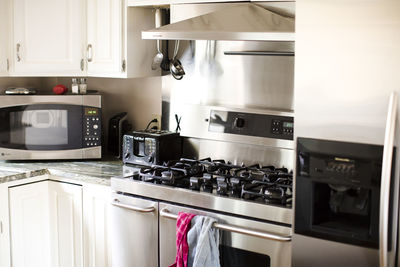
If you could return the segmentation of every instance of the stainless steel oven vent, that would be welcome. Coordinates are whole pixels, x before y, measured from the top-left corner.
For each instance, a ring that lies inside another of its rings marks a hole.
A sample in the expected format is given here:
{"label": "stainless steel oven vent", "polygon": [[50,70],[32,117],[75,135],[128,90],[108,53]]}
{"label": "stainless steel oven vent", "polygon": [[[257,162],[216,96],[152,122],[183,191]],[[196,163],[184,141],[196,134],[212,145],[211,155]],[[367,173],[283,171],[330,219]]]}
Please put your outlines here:
{"label": "stainless steel oven vent", "polygon": [[174,23],[151,30],[142,32],[142,39],[179,40],[215,40],[238,41],[295,41],[295,22],[293,18],[286,17],[268,10],[255,4],[244,4],[237,5],[213,12]]}

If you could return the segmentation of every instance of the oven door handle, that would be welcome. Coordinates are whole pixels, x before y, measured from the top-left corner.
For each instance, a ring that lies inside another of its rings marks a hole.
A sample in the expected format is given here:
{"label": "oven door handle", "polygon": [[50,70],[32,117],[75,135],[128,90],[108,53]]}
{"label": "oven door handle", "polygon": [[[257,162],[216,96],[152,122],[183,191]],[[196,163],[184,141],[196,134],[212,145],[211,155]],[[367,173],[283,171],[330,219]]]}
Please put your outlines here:
{"label": "oven door handle", "polygon": [[[284,236],[272,233],[267,232],[263,232],[245,228],[231,225],[227,224],[215,223],[213,225],[214,228],[227,231],[233,232],[246,235],[267,239],[275,241],[283,242],[287,242],[291,241],[291,236]],[[163,217],[176,220],[179,216],[172,213],[170,213],[168,209],[165,208],[160,211],[160,216]]]}
{"label": "oven door handle", "polygon": [[111,204],[114,206],[121,208],[132,210],[138,212],[147,213],[154,212],[155,210],[155,208],[153,207],[142,208],[142,207],[133,206],[119,203],[119,201],[118,199],[114,199],[114,200]]}
{"label": "oven door handle", "polygon": [[[397,105],[397,93],[393,92],[390,97],[387,119],[386,124],[384,145],[381,178],[380,201],[380,208],[379,231],[379,255],[380,267],[389,267],[388,246],[389,217],[390,199],[390,191],[392,171],[392,165],[394,146],[396,125]],[[394,198],[395,204],[397,202]],[[394,214],[396,217],[397,213]]]}

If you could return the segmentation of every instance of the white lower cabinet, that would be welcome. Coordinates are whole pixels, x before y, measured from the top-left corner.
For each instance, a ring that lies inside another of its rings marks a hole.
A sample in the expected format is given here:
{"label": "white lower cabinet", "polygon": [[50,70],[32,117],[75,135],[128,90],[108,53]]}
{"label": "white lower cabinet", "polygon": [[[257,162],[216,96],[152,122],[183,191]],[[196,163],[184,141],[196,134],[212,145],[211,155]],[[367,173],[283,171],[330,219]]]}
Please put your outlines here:
{"label": "white lower cabinet", "polygon": [[9,208],[10,216],[9,220],[11,245],[11,263],[13,267],[76,267],[83,266],[83,246],[82,223],[82,186],[60,182],[50,181],[43,181],[21,185],[9,188]]}
{"label": "white lower cabinet", "polygon": [[111,190],[109,186],[93,185],[84,186],[83,199],[84,204],[83,208],[84,218],[84,267],[103,267],[112,266],[111,260],[110,231],[110,198]]}
{"label": "white lower cabinet", "polygon": [[112,261],[110,239],[110,205],[111,190],[109,186],[84,183],[80,185],[55,181],[57,177],[46,177],[42,180],[26,184],[0,185],[0,267],[112,267]]}

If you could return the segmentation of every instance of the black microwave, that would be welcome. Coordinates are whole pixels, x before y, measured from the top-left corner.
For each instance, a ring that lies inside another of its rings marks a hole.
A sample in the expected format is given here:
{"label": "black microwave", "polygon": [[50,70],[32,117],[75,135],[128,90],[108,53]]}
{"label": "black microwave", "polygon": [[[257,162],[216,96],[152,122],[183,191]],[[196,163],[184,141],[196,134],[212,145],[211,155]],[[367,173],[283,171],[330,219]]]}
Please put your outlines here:
{"label": "black microwave", "polygon": [[87,159],[91,158],[96,159],[101,158],[102,133],[101,106],[101,95],[1,95],[0,100],[0,160],[41,160],[74,159]]}

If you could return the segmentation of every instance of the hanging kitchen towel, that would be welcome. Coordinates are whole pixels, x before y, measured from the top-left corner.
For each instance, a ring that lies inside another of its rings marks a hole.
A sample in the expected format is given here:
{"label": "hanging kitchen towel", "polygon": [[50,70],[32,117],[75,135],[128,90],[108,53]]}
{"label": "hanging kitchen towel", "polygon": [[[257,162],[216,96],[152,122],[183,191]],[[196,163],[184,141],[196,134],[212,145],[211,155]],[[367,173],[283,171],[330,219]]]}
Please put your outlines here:
{"label": "hanging kitchen towel", "polygon": [[186,213],[179,212],[178,215],[177,223],[176,228],[176,259],[175,263],[169,266],[170,267],[187,267],[188,265],[187,263],[189,247],[187,241],[187,234],[191,226],[191,221],[194,216],[195,218],[195,215]]}
{"label": "hanging kitchen towel", "polygon": [[219,230],[211,226],[216,222],[216,219],[210,217],[204,216],[196,216],[192,221],[192,226],[187,235],[187,240],[189,245],[188,266],[191,267],[220,267],[219,252]]}

